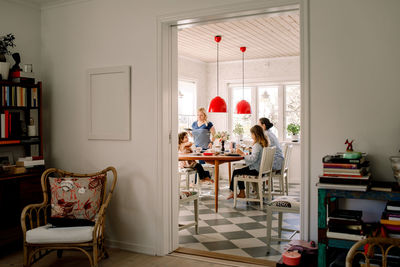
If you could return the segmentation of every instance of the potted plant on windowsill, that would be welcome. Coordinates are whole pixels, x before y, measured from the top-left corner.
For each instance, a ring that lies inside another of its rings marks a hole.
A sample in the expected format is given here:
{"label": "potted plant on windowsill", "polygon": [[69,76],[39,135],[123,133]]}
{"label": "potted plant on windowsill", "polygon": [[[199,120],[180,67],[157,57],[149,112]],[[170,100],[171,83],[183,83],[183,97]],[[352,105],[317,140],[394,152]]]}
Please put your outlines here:
{"label": "potted plant on windowsill", "polygon": [[292,141],[294,142],[298,142],[299,138],[300,126],[299,124],[291,123],[287,126],[287,131],[292,134]]}
{"label": "potted plant on windowsill", "polygon": [[243,135],[244,131],[243,126],[239,123],[238,122],[235,126],[234,130],[233,128],[233,133],[235,134],[236,138],[236,142],[239,143],[241,142],[239,141],[243,139]]}
{"label": "potted plant on windowsill", "polygon": [[15,39],[14,35],[10,33],[4,36],[0,36],[0,71],[1,79],[6,80],[8,79],[8,75],[10,67],[10,63],[6,62],[6,58],[5,55],[10,55],[11,53],[9,50],[10,47],[15,47],[14,41]]}

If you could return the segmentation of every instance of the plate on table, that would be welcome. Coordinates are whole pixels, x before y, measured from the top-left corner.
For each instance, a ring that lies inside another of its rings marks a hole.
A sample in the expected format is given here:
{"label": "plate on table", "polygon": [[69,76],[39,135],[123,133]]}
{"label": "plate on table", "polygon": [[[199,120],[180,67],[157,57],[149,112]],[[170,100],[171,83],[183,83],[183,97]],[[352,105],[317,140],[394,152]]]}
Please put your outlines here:
{"label": "plate on table", "polygon": [[224,155],[229,156],[240,156],[240,154],[234,153],[227,153]]}
{"label": "plate on table", "polygon": [[198,153],[194,152],[196,153],[191,153],[191,155],[196,156],[201,156],[202,154],[203,153]]}

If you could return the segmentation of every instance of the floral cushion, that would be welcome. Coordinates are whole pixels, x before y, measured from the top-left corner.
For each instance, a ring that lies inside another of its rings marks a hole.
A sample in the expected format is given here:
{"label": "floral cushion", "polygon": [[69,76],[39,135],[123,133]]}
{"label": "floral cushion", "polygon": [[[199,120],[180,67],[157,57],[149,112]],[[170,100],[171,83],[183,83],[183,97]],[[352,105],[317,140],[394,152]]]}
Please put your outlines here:
{"label": "floral cushion", "polygon": [[197,192],[193,191],[182,191],[180,194],[180,199],[183,199],[188,198],[197,194]]}
{"label": "floral cushion", "polygon": [[59,178],[55,178],[49,177],[50,188],[51,192],[51,218],[60,218],[69,219],[86,220],[94,222],[101,205],[102,199],[102,193],[104,188],[105,178],[105,174],[100,174],[102,175],[84,178],[67,177]]}
{"label": "floral cushion", "polygon": [[268,203],[268,205],[277,207],[288,208],[300,208],[300,203],[298,198],[296,197],[283,196],[275,199]]}

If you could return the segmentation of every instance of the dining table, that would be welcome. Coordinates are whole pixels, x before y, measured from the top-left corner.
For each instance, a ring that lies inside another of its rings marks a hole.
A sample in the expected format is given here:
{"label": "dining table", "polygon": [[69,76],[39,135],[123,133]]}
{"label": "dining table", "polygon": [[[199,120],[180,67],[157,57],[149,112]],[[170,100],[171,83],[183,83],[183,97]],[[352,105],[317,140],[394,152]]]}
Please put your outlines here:
{"label": "dining table", "polygon": [[201,160],[206,162],[215,166],[214,171],[215,199],[215,208],[216,214],[218,211],[218,201],[219,181],[219,166],[224,163],[229,163],[229,178],[231,174],[230,165],[230,163],[235,161],[239,161],[245,158],[243,156],[237,155],[221,154],[205,155],[201,153],[193,153],[191,154],[179,154],[178,157],[179,161],[185,161],[192,160],[199,161]]}

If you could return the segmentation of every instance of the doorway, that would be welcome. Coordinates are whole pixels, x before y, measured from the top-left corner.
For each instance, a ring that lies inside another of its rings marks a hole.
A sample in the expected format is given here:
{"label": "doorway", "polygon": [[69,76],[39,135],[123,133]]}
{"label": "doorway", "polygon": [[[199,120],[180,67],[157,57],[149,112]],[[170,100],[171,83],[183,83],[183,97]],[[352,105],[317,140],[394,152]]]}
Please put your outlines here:
{"label": "doorway", "polygon": [[[178,182],[175,175],[177,172],[177,150],[176,152],[177,142],[176,138],[178,131],[178,122],[177,118],[178,110],[176,104],[178,97],[178,85],[177,60],[178,56],[177,49],[177,26],[184,28],[194,23],[201,24],[209,24],[211,19],[215,22],[223,18],[227,21],[234,20],[240,17],[251,15],[261,16],[272,12],[276,13],[278,9],[270,6],[251,12],[232,12],[228,15],[222,13],[211,18],[211,16],[190,20],[181,21],[177,20],[160,23],[160,34],[163,41],[159,49],[162,54],[160,68],[160,78],[163,82],[160,87],[161,95],[168,96],[159,100],[163,110],[168,112],[162,112],[163,122],[161,136],[168,136],[169,141],[168,144],[161,141],[163,149],[161,154],[163,160],[162,169],[163,173],[167,173],[171,180],[163,182],[169,185],[164,190],[163,199],[169,202],[163,202],[168,228],[164,224],[163,227],[167,231],[164,235],[168,241],[160,245],[161,249],[164,253],[170,252],[179,246],[178,223],[178,214],[179,214],[177,193],[178,187]],[[308,239],[308,231],[307,227],[308,223],[303,223],[308,221],[308,190],[302,190],[308,188],[308,180],[304,178],[304,174],[308,172],[306,161],[307,155],[307,149],[302,149],[302,166],[306,167],[301,170],[302,208],[302,219],[300,223],[301,233],[301,239]],[[301,85],[301,95],[303,108],[301,112],[302,122],[302,141],[300,146],[306,148],[308,144],[307,135],[307,104],[307,81],[304,77],[304,67],[302,63],[302,73],[299,82]],[[300,7],[296,6],[285,6],[278,8],[280,12],[292,12]],[[272,86],[272,84],[260,84],[256,86]],[[232,119],[227,119],[227,129],[231,126],[228,121]],[[235,86],[235,81],[231,81],[230,85]],[[205,202],[207,209],[210,204]],[[196,101],[200,101],[198,96]],[[301,52],[300,58],[304,52]]]}

